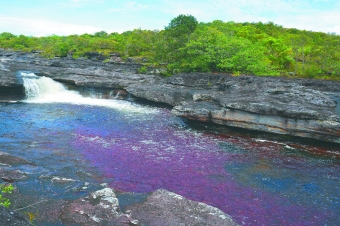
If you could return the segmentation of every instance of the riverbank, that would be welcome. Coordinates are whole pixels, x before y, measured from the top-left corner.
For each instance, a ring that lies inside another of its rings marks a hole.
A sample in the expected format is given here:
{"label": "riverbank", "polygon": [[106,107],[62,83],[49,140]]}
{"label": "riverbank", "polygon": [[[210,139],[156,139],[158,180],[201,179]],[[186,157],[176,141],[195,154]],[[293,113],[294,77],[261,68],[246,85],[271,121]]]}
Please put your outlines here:
{"label": "riverbank", "polygon": [[[1,95],[19,98],[24,98],[24,92],[22,86],[22,81],[17,75],[17,71],[31,71],[38,75],[49,77],[55,80],[71,86],[76,89],[83,89],[99,88],[117,93],[122,91],[134,96],[158,103],[164,103],[173,107],[172,111],[175,115],[193,120],[213,123],[228,126],[265,132],[309,138],[336,143],[340,143],[340,82],[279,77],[234,76],[223,74],[194,73],[177,75],[167,78],[163,78],[155,74],[137,74],[141,65],[132,62],[112,61],[104,62],[94,59],[88,59],[82,58],[74,59],[70,57],[49,59],[41,58],[38,53],[8,52],[0,50]],[[150,69],[149,72],[157,73],[157,70]]]}
{"label": "riverbank", "polygon": [[[53,224],[54,225],[143,225],[167,225],[182,224],[191,225],[195,224],[232,226],[237,225],[229,216],[217,208],[202,203],[189,200],[180,195],[168,191],[163,189],[159,189],[149,194],[145,194],[143,202],[128,207],[123,211],[120,207],[120,201],[117,197],[115,191],[106,184],[99,185],[92,182],[82,181],[77,181],[73,179],[41,174],[34,180],[39,180],[49,188],[56,187],[65,194],[71,189],[75,194],[80,192],[84,194],[81,198],[74,200],[70,200],[58,198],[56,199],[46,195],[28,195],[31,191],[24,191],[16,186],[12,194],[5,194],[4,196],[10,199],[11,204],[9,209],[0,206],[0,225],[16,225],[20,226]],[[35,164],[23,158],[15,156],[5,152],[0,152],[0,176],[3,181],[13,183],[31,180],[30,175],[33,172],[24,172],[22,168],[40,168],[41,166]],[[48,181],[53,185],[47,185]]]}

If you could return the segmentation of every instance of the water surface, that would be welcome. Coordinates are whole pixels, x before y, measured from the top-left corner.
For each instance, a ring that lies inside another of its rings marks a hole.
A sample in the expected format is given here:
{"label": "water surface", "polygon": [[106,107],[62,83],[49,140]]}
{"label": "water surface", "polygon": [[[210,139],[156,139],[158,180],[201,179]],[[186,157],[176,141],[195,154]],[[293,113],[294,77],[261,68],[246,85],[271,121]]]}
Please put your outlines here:
{"label": "water surface", "polygon": [[[28,188],[26,194],[38,194],[56,198],[75,199],[85,194],[81,189],[86,181],[100,183],[105,182],[118,191],[139,195],[162,188],[178,193],[192,200],[203,202],[219,208],[231,216],[238,224],[251,225],[336,225],[340,220],[340,161],[339,146],[305,140],[261,134],[251,134],[230,130],[205,129],[203,124],[192,124],[172,115],[168,109],[152,107],[120,100],[102,100],[84,97],[61,86],[52,92],[48,91],[32,96],[24,103],[1,104],[0,150],[23,157],[37,164],[37,167],[29,167],[23,170],[29,171],[34,179],[40,174],[70,178],[76,180],[67,192],[55,185],[51,185],[50,180],[36,179],[17,183]],[[30,79],[40,80],[34,77]]]}

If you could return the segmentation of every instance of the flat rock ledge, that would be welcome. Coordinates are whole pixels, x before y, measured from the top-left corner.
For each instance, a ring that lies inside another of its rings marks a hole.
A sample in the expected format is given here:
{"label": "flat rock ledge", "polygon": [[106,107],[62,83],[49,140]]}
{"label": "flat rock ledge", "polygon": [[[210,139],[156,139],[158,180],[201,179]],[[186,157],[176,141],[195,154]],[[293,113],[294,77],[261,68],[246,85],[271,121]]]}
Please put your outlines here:
{"label": "flat rock ledge", "polygon": [[299,137],[310,138],[331,142],[340,143],[340,82],[293,79],[278,77],[233,76],[216,74],[179,74],[163,80],[158,83],[146,85],[135,84],[126,88],[128,92],[138,97],[157,102],[166,103],[173,106],[172,113],[178,116],[193,120],[265,132],[290,135]]}
{"label": "flat rock ledge", "polygon": [[155,102],[167,104],[173,106],[172,113],[178,116],[193,120],[277,134],[285,134],[300,137],[309,138],[336,143],[340,143],[340,82],[278,77],[234,76],[223,74],[193,73],[176,75],[169,78],[162,78],[156,75],[140,74],[135,73],[141,65],[121,63],[104,63],[98,60],[65,58],[45,59],[34,53],[8,52],[0,49],[0,95],[13,95],[13,90],[21,88],[22,84],[17,76],[17,71],[32,71],[38,75],[50,77],[57,81],[84,88],[123,89],[134,96]]}

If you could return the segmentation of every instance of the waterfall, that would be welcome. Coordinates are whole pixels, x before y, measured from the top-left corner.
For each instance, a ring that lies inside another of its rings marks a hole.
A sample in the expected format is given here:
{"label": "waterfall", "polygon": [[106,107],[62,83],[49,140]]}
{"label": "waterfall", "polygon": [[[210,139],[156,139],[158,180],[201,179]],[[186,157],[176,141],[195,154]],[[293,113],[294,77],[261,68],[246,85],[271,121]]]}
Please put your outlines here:
{"label": "waterfall", "polygon": [[46,77],[40,77],[32,73],[21,73],[25,90],[25,94],[28,102],[40,102],[44,103],[51,102],[69,102],[78,101],[82,98],[80,94],[76,92],[67,90],[62,84],[55,81],[50,78]]}
{"label": "waterfall", "polygon": [[54,81],[50,78],[44,77],[39,77],[32,73],[30,74],[23,75],[23,83],[27,100],[33,100],[40,99],[53,95],[57,95],[64,92],[67,92],[66,88],[61,84]]}
{"label": "waterfall", "polygon": [[91,97],[85,97],[81,96],[78,92],[69,90],[62,84],[51,79],[52,78],[38,76],[33,73],[27,73],[21,72],[20,74],[23,80],[23,84],[25,89],[26,101],[24,102],[31,103],[64,103],[82,105],[86,105],[103,107],[112,108],[119,110],[131,112],[150,113],[154,113],[158,112],[156,109],[148,107],[141,106],[130,102],[119,100],[98,99],[98,95]]}

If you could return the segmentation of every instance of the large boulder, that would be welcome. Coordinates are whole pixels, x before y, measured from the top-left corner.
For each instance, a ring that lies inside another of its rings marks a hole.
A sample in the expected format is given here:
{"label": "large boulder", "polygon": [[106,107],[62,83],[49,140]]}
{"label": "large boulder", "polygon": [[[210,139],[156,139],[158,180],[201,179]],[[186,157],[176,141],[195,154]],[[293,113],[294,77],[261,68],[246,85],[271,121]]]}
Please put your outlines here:
{"label": "large boulder", "polygon": [[152,193],[144,203],[133,206],[130,209],[134,218],[138,219],[141,225],[157,226],[188,225],[217,226],[215,225],[224,226],[233,226],[238,225],[231,218],[231,217],[217,208],[208,205],[203,203],[189,200],[180,195],[163,189],[159,189]]}

